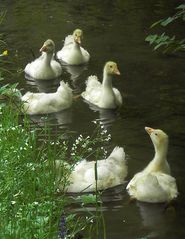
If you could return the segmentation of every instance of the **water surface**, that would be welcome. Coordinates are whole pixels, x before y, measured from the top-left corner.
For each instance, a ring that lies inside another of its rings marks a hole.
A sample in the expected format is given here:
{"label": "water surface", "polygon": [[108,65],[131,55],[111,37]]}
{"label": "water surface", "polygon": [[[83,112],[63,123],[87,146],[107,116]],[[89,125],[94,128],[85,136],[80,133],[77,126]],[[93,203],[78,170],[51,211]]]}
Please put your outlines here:
{"label": "water surface", "polygon": [[[125,1],[117,0],[113,1],[105,0],[101,2],[97,0],[91,1],[78,0],[58,1],[15,0],[15,1],[1,0],[1,7],[8,10],[3,26],[10,52],[9,58],[14,62],[13,69],[24,69],[25,65],[33,59],[33,51],[35,56],[39,56],[39,50],[46,38],[51,38],[55,41],[57,51],[62,47],[64,37],[69,34],[77,27],[83,29],[84,33],[83,46],[91,53],[91,61],[88,66],[79,68],[65,67],[62,79],[69,82],[76,95],[84,90],[86,77],[94,73],[101,79],[103,65],[108,60],[113,60],[117,62],[122,76],[114,78],[113,85],[119,89],[123,97],[123,106],[119,112],[105,111],[99,111],[86,103],[80,98],[75,101],[71,109],[50,115],[46,119],[40,116],[35,116],[31,118],[42,126],[45,119],[53,130],[53,134],[61,134],[66,129],[82,134],[86,133],[91,134],[94,128],[93,120],[100,119],[112,134],[112,141],[110,145],[110,151],[116,145],[123,146],[127,154],[129,171],[128,180],[137,172],[145,167],[152,158],[153,154],[153,148],[149,138],[144,129],[145,125],[162,129],[170,136],[170,141],[168,159],[171,166],[172,173],[176,178],[180,194],[173,210],[166,210],[165,205],[161,204],[130,203],[129,198],[125,190],[125,185],[105,192],[103,198],[104,202],[103,208],[107,226],[107,239],[133,239],[145,237],[149,238],[170,239],[185,238],[184,226],[185,221],[184,196],[185,191],[184,187],[185,181],[184,177],[185,167],[184,155],[185,129],[184,119],[185,113],[184,106],[185,102],[184,57],[166,57],[154,52],[144,40],[146,36],[150,32],[149,27],[155,20],[174,14],[173,8],[180,2],[163,0],[153,1]],[[29,90],[35,92],[54,92],[60,82],[56,81],[43,83],[26,80],[23,73],[18,78],[9,79],[10,82],[18,82],[23,93]],[[179,28],[173,26],[168,30],[184,38],[184,28],[180,24]]]}

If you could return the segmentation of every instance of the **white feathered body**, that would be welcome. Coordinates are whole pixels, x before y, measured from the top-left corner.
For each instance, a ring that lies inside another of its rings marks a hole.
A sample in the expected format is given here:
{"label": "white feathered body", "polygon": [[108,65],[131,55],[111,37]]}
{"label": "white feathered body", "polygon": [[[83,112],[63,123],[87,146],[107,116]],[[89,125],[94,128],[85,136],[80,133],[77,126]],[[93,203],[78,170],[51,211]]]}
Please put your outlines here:
{"label": "white feathered body", "polygon": [[[114,149],[108,158],[104,160],[98,160],[97,163],[97,186],[98,190],[104,190],[115,186],[124,183],[124,180],[127,175],[127,167],[125,157],[125,153],[122,147],[115,147]],[[67,191],[76,193],[79,192],[92,192],[96,190],[95,171],[95,161],[89,161],[83,160],[77,164],[71,174],[69,179],[71,184],[68,187]],[[63,187],[62,186],[61,184],[61,190]]]}
{"label": "white feathered body", "polygon": [[88,52],[82,47],[78,44],[74,42],[73,35],[66,36],[63,48],[59,51],[57,53],[57,58],[63,62],[64,64],[73,65],[80,65],[87,64],[90,58],[90,56]]}
{"label": "white feathered body", "polygon": [[167,174],[162,172],[157,172],[145,173],[145,171],[144,171],[137,173],[129,183],[127,186],[127,189],[129,193],[132,198],[136,198],[137,200],[152,203],[167,202],[172,200],[176,198],[178,194],[175,178],[170,175]]}
{"label": "white feathered body", "polygon": [[22,98],[23,103],[24,101],[24,109],[26,113],[31,114],[44,114],[49,113],[56,112],[69,108],[72,104],[72,91],[70,87],[65,83],[60,81],[60,85],[55,93],[37,93],[27,92]]}
{"label": "white feathered body", "polygon": [[60,64],[55,60],[53,54],[52,56],[48,56],[48,54],[44,52],[43,52],[41,56],[35,60],[30,63],[27,64],[24,71],[25,71],[25,73],[35,79],[42,80],[49,80],[57,78],[62,74],[62,69]]}
{"label": "white feathered body", "polygon": [[97,76],[89,76],[86,82],[86,90],[82,93],[82,97],[86,100],[95,105],[96,105],[101,108],[112,109],[114,109],[121,106],[122,104],[122,98],[121,94],[118,89],[112,87],[112,85],[107,87],[105,84],[105,86],[98,80]]}

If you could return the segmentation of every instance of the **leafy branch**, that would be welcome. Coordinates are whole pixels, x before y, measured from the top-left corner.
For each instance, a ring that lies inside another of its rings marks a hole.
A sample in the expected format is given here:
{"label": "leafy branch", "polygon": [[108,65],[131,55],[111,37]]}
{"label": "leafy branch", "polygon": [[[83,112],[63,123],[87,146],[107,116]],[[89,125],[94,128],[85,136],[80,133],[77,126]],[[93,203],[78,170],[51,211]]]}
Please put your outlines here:
{"label": "leafy branch", "polygon": [[[148,35],[145,39],[145,41],[149,42],[150,45],[153,45],[153,49],[156,50],[160,49],[158,48],[163,48],[163,53],[174,53],[180,51],[185,51],[185,39],[179,39],[181,40],[176,39],[176,36],[174,35],[171,37],[165,34],[167,33],[164,32],[160,35],[156,34],[152,34]],[[163,27],[165,27],[172,23],[178,19],[185,21],[185,4],[180,4],[176,9],[178,10],[174,15],[169,17],[165,19],[158,20],[158,21],[152,24],[150,28],[152,28],[159,25]]]}

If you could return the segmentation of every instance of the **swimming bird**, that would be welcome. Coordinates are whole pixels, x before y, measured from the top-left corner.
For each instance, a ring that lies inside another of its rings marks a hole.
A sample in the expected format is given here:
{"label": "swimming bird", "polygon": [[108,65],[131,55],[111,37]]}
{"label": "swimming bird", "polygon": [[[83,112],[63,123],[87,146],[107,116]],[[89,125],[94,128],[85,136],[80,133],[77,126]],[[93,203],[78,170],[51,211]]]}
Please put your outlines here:
{"label": "swimming bird", "polygon": [[168,135],[163,131],[159,129],[154,129],[149,127],[145,127],[146,132],[149,134],[155,149],[155,154],[153,159],[144,170],[136,174],[131,180],[127,186],[128,193],[131,197],[144,202],[155,203],[168,202],[176,198],[178,194],[176,182],[175,178],[170,175],[170,167],[167,161],[168,141]]}
{"label": "swimming bird", "polygon": [[24,71],[28,76],[38,80],[49,80],[59,78],[62,73],[62,69],[60,63],[59,63],[54,59],[55,47],[53,40],[49,39],[47,40],[46,40],[40,50],[40,51],[42,54],[41,56],[30,63],[27,64]]}
{"label": "swimming bird", "polygon": [[36,93],[28,92],[24,95],[22,96],[21,100],[22,100],[25,113],[30,114],[43,114],[55,112],[58,112],[68,108],[72,105],[73,96],[72,95],[72,89],[67,85],[69,84],[62,82],[61,80],[60,85],[55,93]]}
{"label": "swimming bird", "polygon": [[120,75],[116,62],[108,61],[105,65],[103,71],[103,82],[101,83],[95,75],[91,76],[89,76],[86,82],[86,87],[85,91],[81,94],[84,99],[93,104],[101,108],[110,109],[114,109],[121,106],[122,104],[122,98],[121,94],[118,89],[112,87],[112,79],[114,75]]}
{"label": "swimming bird", "polygon": [[[115,147],[112,152],[107,159],[97,160],[97,189],[100,190],[104,190],[124,183],[124,180],[127,175],[127,168],[124,149],[121,147]],[[75,192],[73,193],[82,192],[91,192],[96,191],[95,169],[95,165],[96,161],[92,161],[82,160],[75,166],[69,178],[69,185],[67,188],[67,192]],[[56,166],[60,173],[60,166],[61,162],[59,161],[60,160],[56,161]],[[61,190],[63,189],[63,185],[59,183],[59,189]]]}
{"label": "swimming bird", "polygon": [[80,29],[76,29],[73,33],[72,35],[68,35],[65,39],[63,48],[59,51],[57,53],[57,57],[61,62],[61,63],[69,65],[81,65],[86,64],[89,62],[90,56],[88,52],[81,46],[81,42],[83,37],[83,31]]}

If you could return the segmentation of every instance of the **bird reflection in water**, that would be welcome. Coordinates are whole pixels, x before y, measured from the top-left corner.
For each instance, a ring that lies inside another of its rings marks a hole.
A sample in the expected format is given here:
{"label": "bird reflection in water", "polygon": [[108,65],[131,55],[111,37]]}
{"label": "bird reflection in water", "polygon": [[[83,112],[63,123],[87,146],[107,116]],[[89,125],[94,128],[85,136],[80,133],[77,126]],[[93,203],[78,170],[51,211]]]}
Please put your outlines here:
{"label": "bird reflection in water", "polygon": [[87,65],[73,66],[66,65],[61,67],[63,68],[63,69],[70,74],[70,81],[71,79],[70,85],[72,86],[74,94],[80,94],[82,90],[81,87],[84,83],[84,81],[82,82],[80,82],[81,76],[85,70],[86,71],[88,68],[88,66]]}
{"label": "bird reflection in water", "polygon": [[106,129],[110,128],[119,116],[119,111],[116,109],[106,109],[100,108],[97,106],[92,104],[85,100],[84,101],[89,104],[89,108],[95,112],[99,112],[99,118],[96,119],[97,123],[98,122]]}
{"label": "bird reflection in water", "polygon": [[139,209],[142,220],[142,223],[148,234],[144,236],[146,236],[146,238],[152,238],[159,239],[164,237],[164,235],[166,235],[168,230],[170,229],[170,225],[172,222],[174,217],[174,213],[172,211],[170,212],[167,210],[166,205],[165,203],[158,203],[150,204],[152,203],[141,202],[137,201],[137,205]]}
{"label": "bird reflection in water", "polygon": [[59,85],[61,80],[61,78],[57,78],[52,80],[38,80],[31,77],[27,75],[26,80],[27,78],[27,84],[33,86],[35,88],[37,88],[40,93],[48,93],[55,92]]}

